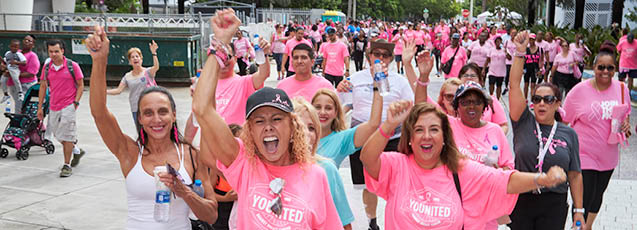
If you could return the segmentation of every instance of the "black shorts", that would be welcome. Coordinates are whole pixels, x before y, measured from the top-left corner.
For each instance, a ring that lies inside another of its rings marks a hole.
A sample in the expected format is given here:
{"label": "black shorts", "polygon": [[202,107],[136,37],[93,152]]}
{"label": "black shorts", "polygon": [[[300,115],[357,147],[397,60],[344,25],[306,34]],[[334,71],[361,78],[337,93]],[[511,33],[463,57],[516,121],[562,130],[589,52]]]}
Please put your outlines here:
{"label": "black shorts", "polygon": [[[349,156],[351,171],[352,180],[354,185],[361,184],[365,185],[365,180],[363,170],[363,166],[361,161],[360,160],[360,154],[361,150],[357,151],[353,154]],[[400,138],[395,138],[397,139],[390,140],[385,147],[384,151],[397,151],[397,149]]]}
{"label": "black shorts", "polygon": [[497,87],[501,87],[503,83],[504,79],[504,77],[500,77],[491,75],[488,76],[489,84],[490,85],[497,85]]}
{"label": "black shorts", "polygon": [[619,80],[622,81],[626,79],[626,77],[635,78],[637,78],[637,69],[631,69],[627,72],[619,73]]}
{"label": "black shorts", "polygon": [[536,76],[537,70],[533,68],[529,69],[528,68],[524,75],[524,82],[527,83],[533,83],[533,84],[537,82],[537,78]]}
{"label": "black shorts", "polygon": [[395,55],[395,58],[394,58],[396,62],[401,62],[402,60],[402,55]]}
{"label": "black shorts", "polygon": [[339,83],[343,80],[343,76],[336,76],[328,74],[324,74],[324,78],[331,82],[334,87],[338,86]]}
{"label": "black shorts", "polygon": [[567,202],[567,193],[561,193],[545,192],[541,194],[524,193],[519,195],[516,205],[510,216],[512,222],[508,225],[511,230],[533,230],[537,229],[548,230],[563,230],[568,215],[569,205]]}

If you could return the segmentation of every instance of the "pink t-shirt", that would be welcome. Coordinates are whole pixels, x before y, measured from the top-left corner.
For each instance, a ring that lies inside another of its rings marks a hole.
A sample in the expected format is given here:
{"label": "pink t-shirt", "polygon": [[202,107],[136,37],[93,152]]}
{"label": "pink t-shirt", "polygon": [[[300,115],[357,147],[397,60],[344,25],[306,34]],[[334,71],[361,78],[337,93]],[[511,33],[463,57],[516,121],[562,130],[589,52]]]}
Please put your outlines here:
{"label": "pink t-shirt", "polygon": [[637,40],[633,40],[632,44],[627,41],[628,40],[622,40],[624,41],[620,41],[616,48],[618,52],[622,52],[620,54],[620,60],[619,65],[621,68],[636,69],[637,69]]}
{"label": "pink t-shirt", "polygon": [[310,37],[312,37],[312,39],[316,42],[322,42],[322,38],[321,34],[317,31],[311,31],[310,33]]}
{"label": "pink t-shirt", "polygon": [[[31,51],[30,51],[26,53],[21,53],[25,56],[26,60],[26,65],[19,65],[19,69],[21,73],[26,72],[33,74],[33,76],[32,77],[24,78],[22,77],[18,79],[22,83],[30,83],[36,81],[37,81],[37,75],[38,71],[40,68],[40,62],[36,53]],[[9,86],[13,86],[14,85],[13,81],[7,81],[7,85]]]}
{"label": "pink t-shirt", "polygon": [[576,43],[571,43],[570,46],[569,50],[575,54],[574,58],[575,56],[576,61],[581,62],[582,62],[586,54],[584,45],[580,45],[580,46],[578,49],[575,44]]}
{"label": "pink t-shirt", "polygon": [[555,56],[559,54],[560,48],[560,41],[558,40],[554,40],[553,42],[549,43],[546,46],[546,52],[548,52],[548,61],[550,62],[554,62]]}
{"label": "pink t-shirt", "polygon": [[490,107],[486,106],[488,107],[484,110],[481,120],[491,122],[500,125],[508,122],[508,120],[505,112],[504,109],[499,101],[495,95],[491,95],[491,98],[493,106],[493,111]]}
{"label": "pink t-shirt", "polygon": [[424,44],[427,48],[432,49],[433,47],[432,41],[431,40],[431,36],[427,33],[425,33],[424,38],[425,44]]}
{"label": "pink t-shirt", "polygon": [[[451,70],[449,74],[445,74],[445,79],[447,79],[453,77],[458,77],[460,70],[465,64],[467,60],[467,55],[465,50],[463,47],[459,47],[459,50],[458,50],[453,63]],[[447,46],[442,53],[441,62],[441,66],[454,56],[456,49],[451,47],[452,46]]]}
{"label": "pink t-shirt", "polygon": [[514,169],[514,161],[510,146],[506,137],[499,125],[487,121],[485,126],[478,128],[474,128],[468,127],[462,123],[461,119],[456,117],[448,117],[449,123],[453,131],[455,141],[459,151],[470,159],[482,164],[484,164],[485,159],[494,145],[498,146],[500,153],[498,161],[498,167],[509,167],[510,169]]}
{"label": "pink t-shirt", "polygon": [[404,229],[402,230],[413,229],[460,230],[464,226],[464,230],[484,230],[487,223],[501,216],[511,213],[516,203],[518,194],[507,194],[507,186],[510,175],[516,171],[512,170],[505,171],[485,166],[470,160],[461,160],[458,174],[462,195],[462,204],[456,189],[451,171],[445,165],[430,169],[423,169],[415,162],[414,154],[408,155],[395,152],[383,152],[380,157],[381,167],[378,180],[373,179],[365,170],[365,178],[367,189],[387,201],[385,212],[385,229],[391,230]]}
{"label": "pink t-shirt", "polygon": [[278,34],[274,33],[273,36],[274,41],[272,45],[272,52],[275,53],[284,53],[285,49],[285,44],[281,41],[278,40],[284,37],[284,34]]}
{"label": "pink t-shirt", "polygon": [[[224,119],[227,124],[236,124],[243,125],[245,121],[246,107],[245,105],[249,96],[256,91],[256,90],[253,84],[253,75],[242,76],[236,75],[235,76],[223,79],[219,79],[218,81],[215,98],[216,100],[216,110]],[[263,85],[259,87],[259,89],[263,87]]]}
{"label": "pink t-shirt", "polygon": [[318,90],[322,88],[326,88],[332,90],[336,92],[335,88],[329,81],[324,78],[314,75],[309,79],[304,81],[300,81],[296,79],[296,75],[286,78],[278,82],[277,88],[281,89],[288,94],[289,98],[293,98],[297,96],[301,96],[308,101],[311,101],[314,95]]}
{"label": "pink t-shirt", "polygon": [[572,65],[575,61],[575,59],[572,52],[569,52],[565,58],[562,53],[558,54],[555,58],[553,62],[554,63],[553,65],[557,67],[557,71],[561,73],[568,74],[572,74],[573,72],[573,67]]}
{"label": "pink t-shirt", "polygon": [[[236,210],[238,219],[237,224],[237,229],[343,229],[341,222],[331,196],[325,171],[318,164],[309,164],[302,167],[299,163],[287,166],[275,166],[264,163],[257,156],[249,160],[246,155],[243,142],[237,138],[240,147],[238,155],[232,164],[228,168],[217,160],[217,166],[226,177],[228,182],[238,195],[237,206]],[[269,188],[269,182],[276,178],[281,178],[286,181],[281,193],[282,207],[282,214],[278,216],[270,211],[269,204],[276,197]]]}
{"label": "pink t-shirt", "polygon": [[45,67],[50,64],[48,76],[46,78],[50,93],[50,110],[55,111],[61,110],[75,101],[76,93],[77,93],[76,80],[83,79],[83,74],[79,65],[73,61],[72,63],[75,76],[71,76],[67,66],[67,60],[65,56],[63,59],[63,66],[57,70],[53,67],[52,62],[46,62],[43,66],[41,72],[41,78],[44,78]]}
{"label": "pink t-shirt", "polygon": [[291,38],[293,39],[288,39],[286,43],[284,53],[288,55],[288,60],[290,63],[288,69],[288,71],[295,72],[292,63],[291,65],[292,59],[292,52],[295,46],[301,43],[304,43],[312,47],[312,43],[306,39],[302,39],[301,41],[296,40],[296,38]]}
{"label": "pink t-shirt", "polygon": [[414,40],[415,38],[415,33],[417,32],[410,30],[408,30],[404,32],[404,38],[409,41]]}
{"label": "pink t-shirt", "polygon": [[503,48],[498,49],[492,48],[489,53],[488,56],[490,59],[488,75],[490,75],[498,77],[505,77],[506,73],[506,66],[505,62],[506,58],[506,54]]}
{"label": "pink t-shirt", "polygon": [[344,72],[345,65],[344,65],[346,57],[349,57],[349,54],[347,46],[341,42],[336,41],[335,43],[330,42],[326,42],[322,44],[320,48],[319,53],[323,55],[324,60],[326,61],[325,68],[325,73],[330,75],[337,76],[343,76]]}
{"label": "pink t-shirt", "polygon": [[[611,131],[611,117],[614,106],[622,104],[621,99],[621,85],[619,81],[613,79],[610,87],[600,93],[592,84],[590,79],[582,82],[576,85],[568,94],[565,100],[564,106],[565,114],[564,121],[570,123],[572,127],[577,133],[580,146],[579,150],[582,170],[592,170],[605,171],[613,169],[618,165],[619,153],[618,144],[607,144],[608,137]],[[630,105],[630,100],[629,91],[624,83],[624,104]]]}
{"label": "pink t-shirt", "polygon": [[238,39],[233,42],[235,50],[235,53],[237,57],[243,57],[247,52],[250,57],[254,58],[254,55],[255,57],[254,51],[250,42],[247,37],[243,37],[240,39]]}
{"label": "pink t-shirt", "polygon": [[485,42],[484,45],[480,45],[480,41],[475,41],[469,46],[468,50],[471,51],[471,56],[469,60],[469,63],[475,63],[480,67],[484,67],[486,60],[487,56],[490,52],[490,50],[492,46],[487,43],[489,42]]}
{"label": "pink t-shirt", "polygon": [[397,34],[397,35],[393,37],[392,42],[393,43],[395,44],[394,53],[396,55],[402,55],[402,54],[404,47],[403,35]]}
{"label": "pink t-shirt", "polygon": [[510,39],[506,41],[505,40],[504,47],[508,53],[511,57],[511,59],[506,59],[505,64],[508,65],[512,65],[514,56],[516,49],[516,47],[512,39]]}
{"label": "pink t-shirt", "polygon": [[425,43],[424,38],[425,34],[424,31],[415,31],[414,33],[415,41],[416,45],[424,45]]}

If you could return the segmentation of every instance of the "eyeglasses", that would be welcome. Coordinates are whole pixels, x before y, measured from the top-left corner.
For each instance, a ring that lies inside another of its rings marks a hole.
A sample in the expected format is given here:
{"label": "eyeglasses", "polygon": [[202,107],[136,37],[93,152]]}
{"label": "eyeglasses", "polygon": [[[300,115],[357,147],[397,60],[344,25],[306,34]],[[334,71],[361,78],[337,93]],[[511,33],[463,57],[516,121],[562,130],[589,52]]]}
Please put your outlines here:
{"label": "eyeglasses", "polygon": [[269,208],[272,212],[278,216],[280,216],[282,212],[282,203],[281,196],[280,194],[285,184],[285,180],[281,178],[276,178],[271,181],[269,185],[270,189],[271,192],[277,196],[274,200],[270,203]]}
{"label": "eyeglasses", "polygon": [[613,65],[598,65],[597,68],[597,70],[602,71],[606,70],[610,71],[614,71],[615,70],[615,66]]}
{"label": "eyeglasses", "polygon": [[543,101],[544,101],[545,104],[549,104],[550,105],[556,102],[558,98],[552,95],[548,95],[544,96],[535,95],[531,97],[531,100],[533,104],[538,104]]}
{"label": "eyeglasses", "polygon": [[392,54],[388,53],[380,52],[372,52],[372,55],[377,58],[388,58],[392,57]]}
{"label": "eyeglasses", "polygon": [[448,101],[453,101],[453,100],[455,96],[454,94],[443,94],[443,98]]}
{"label": "eyeglasses", "polygon": [[477,79],[478,77],[478,75],[476,74],[464,74],[463,73],[462,78],[473,78]]}
{"label": "eyeglasses", "polygon": [[472,105],[477,106],[482,105],[484,102],[481,100],[459,100],[458,103],[464,107],[467,107]]}

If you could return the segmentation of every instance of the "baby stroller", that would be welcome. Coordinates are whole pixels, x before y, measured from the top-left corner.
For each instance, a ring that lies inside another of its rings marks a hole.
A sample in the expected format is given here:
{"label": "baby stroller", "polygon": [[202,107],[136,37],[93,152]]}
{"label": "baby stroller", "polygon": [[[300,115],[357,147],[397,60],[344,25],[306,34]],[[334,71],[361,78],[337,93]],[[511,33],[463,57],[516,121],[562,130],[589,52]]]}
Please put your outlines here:
{"label": "baby stroller", "polygon": [[[41,121],[37,117],[38,102],[40,85],[39,84],[35,84],[27,90],[22,107],[22,114],[12,113],[5,113],[5,116],[10,119],[10,121],[5,130],[0,141],[0,157],[5,159],[8,155],[8,149],[1,146],[5,145],[16,149],[16,156],[18,160],[24,160],[28,159],[29,153],[31,146],[40,146],[44,148],[47,154],[54,154],[55,148],[52,142],[44,139],[45,127]],[[48,113],[49,103],[48,89],[43,105],[43,111],[45,117]]]}
{"label": "baby stroller", "polygon": [[322,64],[324,60],[322,55],[320,55],[315,58],[314,66],[313,64],[312,71],[314,73],[321,73],[323,71],[322,68]]}

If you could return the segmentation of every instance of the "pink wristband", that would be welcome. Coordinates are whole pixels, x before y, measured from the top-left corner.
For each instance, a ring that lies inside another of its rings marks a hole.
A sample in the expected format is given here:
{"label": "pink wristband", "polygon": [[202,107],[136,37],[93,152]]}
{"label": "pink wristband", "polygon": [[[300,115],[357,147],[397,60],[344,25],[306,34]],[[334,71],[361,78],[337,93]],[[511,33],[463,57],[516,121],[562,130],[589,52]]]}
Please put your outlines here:
{"label": "pink wristband", "polygon": [[379,127],[379,131],[381,135],[387,139],[391,138],[391,136],[393,136],[394,133],[392,131],[391,135],[390,135],[385,134],[380,126]]}
{"label": "pink wristband", "polygon": [[429,82],[430,81],[425,82],[418,80],[417,79],[417,84],[424,87],[424,86],[428,86]]}

